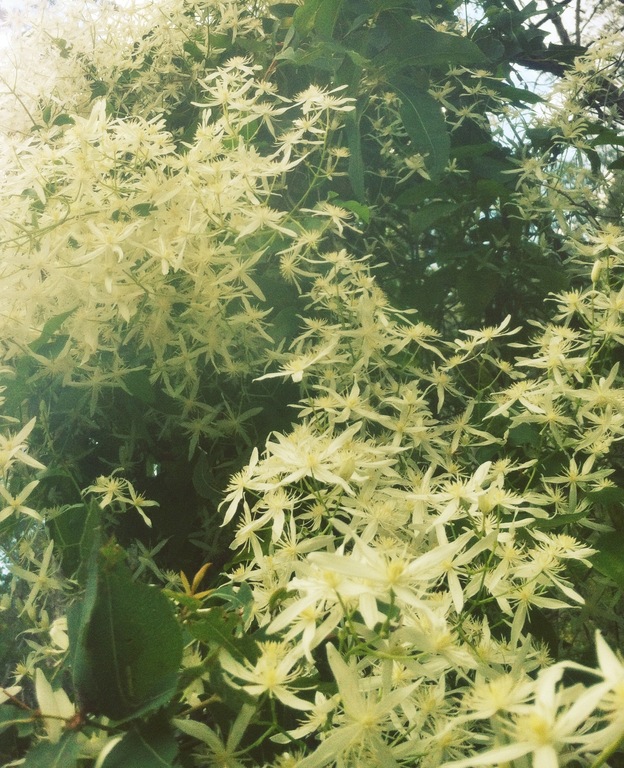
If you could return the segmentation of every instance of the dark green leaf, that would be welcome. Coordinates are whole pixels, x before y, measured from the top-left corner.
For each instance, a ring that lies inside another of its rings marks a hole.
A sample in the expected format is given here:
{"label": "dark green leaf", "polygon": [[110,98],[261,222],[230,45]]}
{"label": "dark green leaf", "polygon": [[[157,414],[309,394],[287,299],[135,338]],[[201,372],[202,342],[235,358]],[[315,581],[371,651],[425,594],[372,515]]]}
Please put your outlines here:
{"label": "dark green leaf", "polygon": [[450,140],[443,114],[439,103],[424,90],[417,88],[407,78],[397,78],[390,84],[401,99],[400,115],[415,152],[422,154],[425,158],[426,167],[433,178],[439,176],[447,166],[450,153]]}
{"label": "dark green leaf", "polygon": [[622,156],[608,165],[609,170],[620,170],[624,169],[624,156]]}
{"label": "dark green leaf", "polygon": [[[376,14],[387,11],[396,10],[404,10],[406,6],[405,0],[376,0],[374,7]],[[412,14],[427,14],[431,12],[431,8],[429,0],[411,0],[409,7]]]}
{"label": "dark green leaf", "polygon": [[398,27],[388,28],[388,43],[376,58],[377,63],[396,70],[404,70],[406,65],[422,67],[447,67],[453,65],[472,65],[485,63],[487,58],[481,49],[468,38],[437,31],[420,22],[402,19]]}
{"label": "dark green leaf", "polygon": [[214,499],[216,494],[214,470],[214,459],[211,459],[205,452],[201,451],[193,469],[192,481],[194,490],[203,498],[210,499]]}
{"label": "dark green leaf", "polygon": [[192,59],[198,62],[204,62],[206,58],[205,54],[198,45],[190,40],[188,40],[183,43],[183,47],[184,51],[190,55]]}
{"label": "dark green leaf", "polygon": [[253,593],[247,582],[241,582],[239,586],[227,585],[221,587],[212,592],[210,598],[212,600],[218,599],[222,600],[228,604],[232,610],[238,611],[244,624],[250,616],[253,609],[254,601]]}
{"label": "dark green leaf", "polygon": [[342,4],[342,0],[306,0],[302,6],[298,7],[294,15],[293,23],[297,31],[302,37],[313,31],[320,36],[328,39],[332,37],[334,27],[336,23]]}
{"label": "dark green leaf", "polygon": [[511,445],[520,446],[530,445],[531,446],[537,446],[540,442],[539,430],[534,425],[526,423],[522,423],[512,427],[509,431],[508,440]]}
{"label": "dark green leaf", "polygon": [[194,638],[213,648],[224,648],[234,657],[239,659],[254,657],[257,653],[255,642],[248,636],[236,637],[236,633],[241,625],[241,618],[238,614],[225,612],[220,608],[215,608],[203,615],[200,620],[193,623],[188,627]]}
{"label": "dark green leaf", "polygon": [[544,99],[539,95],[532,91],[511,86],[505,85],[492,85],[488,84],[488,87],[493,88],[499,94],[509,101],[514,104],[521,103],[534,104],[539,103],[543,103]]}
{"label": "dark green leaf", "polygon": [[91,94],[92,99],[95,99],[104,96],[108,93],[108,87],[105,82],[96,80],[90,84]]}
{"label": "dark green leaf", "polygon": [[149,405],[154,404],[156,397],[154,388],[149,378],[149,373],[145,370],[131,371],[124,376],[124,383],[131,395]]}
{"label": "dark green leaf", "polygon": [[272,3],[269,7],[269,11],[271,15],[281,19],[284,18],[291,18],[294,14],[299,6],[296,3],[280,2],[278,3]]}
{"label": "dark green leaf", "polygon": [[360,122],[361,115],[358,109],[348,114],[345,122],[345,128],[349,152],[349,168],[348,166],[349,179],[354,194],[360,200],[365,200],[366,195],[364,177],[365,172],[362,154]]}
{"label": "dark green leaf", "polygon": [[130,730],[116,746],[110,752],[102,764],[102,768],[172,768],[177,752],[177,746],[171,730],[166,722],[162,723],[152,723]]}
{"label": "dark green leaf", "polygon": [[75,120],[70,115],[66,114],[60,114],[54,119],[53,124],[58,126],[65,125],[71,125],[75,124]]}
{"label": "dark green leaf", "polygon": [[78,733],[74,731],[63,733],[63,735],[57,744],[45,743],[39,743],[27,753],[25,762],[22,764],[22,768],[73,768],[76,766],[80,751],[80,746],[78,742]]}
{"label": "dark green leaf", "polygon": [[615,532],[602,535],[595,546],[598,551],[591,559],[594,568],[614,582],[620,590],[624,590],[624,542],[621,534]]}
{"label": "dark green leaf", "polygon": [[178,414],[180,409],[176,401],[164,392],[152,384],[147,370],[138,370],[125,373],[123,381],[128,391],[131,395],[152,408],[162,413],[173,414]]}
{"label": "dark green leaf", "polygon": [[10,704],[4,704],[0,705],[0,733],[13,726],[20,727],[32,727],[33,722],[33,717],[26,711]]}
{"label": "dark green leaf", "polygon": [[590,142],[592,147],[608,145],[609,146],[624,146],[624,135],[619,134],[613,130],[604,128],[606,129],[600,129],[596,136]]}
{"label": "dark green leaf", "polygon": [[460,206],[456,203],[438,200],[440,201],[433,201],[416,211],[410,218],[410,228],[415,235],[430,230],[435,223],[455,213]]}
{"label": "dark green leaf", "polygon": [[300,327],[301,321],[299,315],[299,307],[292,305],[283,308],[276,314],[267,330],[276,344],[284,342],[288,345],[295,337]]}
{"label": "dark green leaf", "polygon": [[579,521],[587,518],[587,510],[583,510],[575,513],[570,513],[556,514],[552,517],[547,519],[542,519],[540,518],[534,521],[529,527],[538,529],[539,530],[549,530],[563,527],[567,525],[578,523]]}
{"label": "dark green leaf", "polygon": [[611,506],[624,504],[624,489],[616,486],[608,486],[597,490],[588,491],[586,495],[593,503],[598,503]]}
{"label": "dark green leaf", "polygon": [[47,344],[50,340],[62,326],[66,319],[70,317],[77,309],[76,307],[72,309],[54,316],[46,321],[38,338],[29,344],[29,348],[34,352],[38,352],[40,348]]}
{"label": "dark green leaf", "polygon": [[142,217],[146,217],[153,211],[158,207],[151,203],[140,203],[132,206],[132,210],[137,216]]}
{"label": "dark green leaf", "polygon": [[370,223],[370,208],[354,200],[350,200],[348,201],[337,201],[338,205],[354,213],[359,220],[365,224]]}
{"label": "dark green leaf", "polygon": [[93,561],[82,607],[69,613],[68,622],[73,669],[74,684],[81,700],[89,710],[119,720],[149,712],[167,703],[174,694],[183,650],[182,632],[167,598],[157,589],[133,581],[131,574],[123,562],[123,551],[118,547],[111,545],[100,549]]}
{"label": "dark green leaf", "polygon": [[66,577],[71,578],[80,570],[80,566],[87,561],[92,545],[94,532],[98,523],[98,511],[95,505],[90,506],[81,504],[62,508],[48,523],[51,536],[54,541],[56,552],[60,554],[61,568]]}

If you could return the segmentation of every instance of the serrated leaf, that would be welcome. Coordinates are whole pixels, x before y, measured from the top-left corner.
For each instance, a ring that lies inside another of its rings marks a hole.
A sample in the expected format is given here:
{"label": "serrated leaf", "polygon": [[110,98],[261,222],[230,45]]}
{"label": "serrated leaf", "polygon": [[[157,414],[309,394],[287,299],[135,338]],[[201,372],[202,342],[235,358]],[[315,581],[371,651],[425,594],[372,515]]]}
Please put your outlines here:
{"label": "serrated leaf", "polygon": [[415,87],[413,83],[405,78],[395,78],[390,84],[401,100],[400,115],[405,129],[410,139],[414,151],[424,156],[426,168],[432,177],[440,176],[448,164],[450,153],[450,139],[440,104],[424,90]]}
{"label": "serrated leaf", "polygon": [[134,581],[129,570],[122,561],[123,552],[118,546],[101,547],[91,565],[84,601],[68,613],[68,625],[74,684],[81,702],[90,711],[118,720],[136,717],[156,709],[167,703],[175,693],[183,648],[182,632],[168,600],[159,590]]}
{"label": "serrated leaf", "polygon": [[80,746],[78,742],[78,733],[74,731],[65,732],[57,744],[45,743],[39,743],[27,753],[25,761],[22,765],[22,768],[74,768],[77,763],[80,752]]}

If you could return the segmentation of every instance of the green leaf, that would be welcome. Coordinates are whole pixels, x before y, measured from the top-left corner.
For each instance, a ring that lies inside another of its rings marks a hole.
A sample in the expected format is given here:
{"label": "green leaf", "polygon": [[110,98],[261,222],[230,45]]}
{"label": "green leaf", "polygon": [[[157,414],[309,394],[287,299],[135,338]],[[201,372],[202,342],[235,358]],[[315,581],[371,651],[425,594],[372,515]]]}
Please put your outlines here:
{"label": "green leaf", "polygon": [[145,403],[149,405],[153,404],[156,399],[155,390],[149,378],[149,373],[145,370],[135,370],[124,375],[124,383],[130,394]]}
{"label": "green leaf", "polygon": [[241,625],[241,618],[238,614],[225,612],[220,608],[215,608],[204,614],[203,613],[201,619],[191,624],[189,630],[194,638],[213,648],[224,648],[236,659],[257,657],[257,646],[250,636],[236,637],[236,633]]}
{"label": "green leaf", "polygon": [[448,163],[450,152],[450,140],[445,121],[440,104],[424,90],[417,88],[408,78],[396,78],[390,84],[401,100],[400,115],[405,129],[411,141],[414,151],[424,156],[427,169],[432,177],[436,177],[442,174]]}
{"label": "green leaf", "polygon": [[27,753],[25,762],[22,764],[22,768],[75,768],[80,752],[80,746],[78,742],[78,733],[74,731],[63,733],[63,735],[57,744],[45,743],[39,743]]}
{"label": "green leaf", "polygon": [[149,374],[147,370],[143,369],[129,372],[125,374],[123,380],[127,390],[131,395],[152,408],[162,413],[171,414],[179,414],[180,408],[174,399],[161,390],[155,387],[150,380]]}
{"label": "green leaf", "polygon": [[540,437],[538,429],[534,425],[527,423],[521,423],[509,429],[508,439],[509,443],[514,446],[530,446],[534,447],[539,445],[540,441]]}
{"label": "green leaf", "polygon": [[28,345],[31,350],[36,353],[46,344],[47,344],[62,326],[66,319],[76,312],[77,306],[72,309],[54,316],[46,321],[38,338]]}
{"label": "green leaf", "polygon": [[624,156],[622,156],[609,164],[608,167],[609,170],[620,170],[624,169]]}
{"label": "green leaf", "polygon": [[295,3],[285,2],[279,2],[277,3],[271,3],[271,5],[267,8],[271,15],[279,19],[290,18],[293,16],[299,6]]}
{"label": "green leaf", "polygon": [[133,205],[131,210],[139,217],[147,217],[152,211],[157,210],[157,206],[151,203],[142,203]]}
{"label": "green leaf", "polygon": [[58,126],[67,125],[71,125],[75,124],[75,120],[70,115],[66,114],[59,114],[54,120],[52,124]]}
{"label": "green leaf", "polygon": [[388,26],[388,42],[382,51],[375,57],[377,63],[396,70],[404,70],[406,65],[431,68],[441,66],[445,68],[449,66],[483,64],[488,60],[482,50],[468,38],[434,30],[421,22],[402,19],[400,21]]}
{"label": "green leaf", "polygon": [[490,84],[488,81],[488,87],[494,90],[513,104],[523,103],[521,104],[532,104],[543,103],[544,99],[534,92],[527,89],[501,84]]}
{"label": "green leaf", "polygon": [[202,63],[206,61],[206,55],[197,44],[190,40],[188,40],[183,43],[183,48],[185,52],[189,54],[193,60]]}
{"label": "green leaf", "polygon": [[21,728],[26,727],[26,730],[31,730],[33,726],[33,717],[29,712],[7,703],[0,705],[0,733],[14,726]]}
{"label": "green leaf", "polygon": [[601,536],[595,546],[598,551],[591,559],[594,568],[607,577],[616,584],[619,589],[624,591],[624,543],[620,534],[616,533],[609,533]]}
{"label": "green leaf", "polygon": [[577,523],[582,520],[587,518],[587,510],[581,510],[580,512],[555,514],[552,518],[544,519],[540,518],[531,523],[528,527],[540,530],[549,530],[559,528]]}
{"label": "green leaf", "polygon": [[182,632],[168,600],[158,589],[133,581],[130,571],[123,563],[124,554],[120,547],[111,545],[100,549],[92,560],[84,601],[68,614],[68,623],[74,683],[81,702],[92,712],[120,720],[150,712],[168,703],[175,692],[183,648]]}
{"label": "green leaf", "polygon": [[603,129],[599,129],[597,135],[592,139],[590,143],[592,147],[608,145],[609,146],[624,146],[624,135],[619,134],[615,131],[610,129],[605,128]]}
{"label": "green leaf", "polygon": [[466,312],[469,316],[477,318],[482,317],[486,308],[494,298],[501,284],[501,277],[499,273],[490,268],[480,268],[469,261],[459,270],[457,282],[457,292]]}
{"label": "green leaf", "polygon": [[[374,8],[376,13],[378,14],[385,11],[398,10],[404,10],[406,6],[405,0],[376,0]],[[428,0],[411,0],[410,5],[409,5],[411,13],[420,15],[421,14],[428,14],[432,11]]]}
{"label": "green leaf", "polygon": [[328,39],[332,37],[333,31],[340,12],[343,0],[306,0],[295,12],[293,19],[293,23],[298,33],[303,37],[313,31],[321,37]]}
{"label": "green leaf", "polygon": [[254,606],[254,598],[253,593],[249,585],[245,582],[241,582],[239,586],[227,585],[221,587],[213,591],[210,596],[211,600],[218,599],[222,600],[228,604],[232,610],[237,610],[244,624],[251,616]]}
{"label": "green leaf", "polygon": [[361,221],[365,224],[369,224],[371,216],[370,208],[354,200],[343,201],[337,199],[336,203],[340,206],[354,213],[360,221]]}
{"label": "green leaf", "polygon": [[96,504],[90,505],[79,504],[63,508],[55,516],[48,521],[49,530],[55,545],[55,551],[60,554],[61,570],[66,577],[70,578],[81,570],[80,566],[87,562],[93,542],[93,538],[98,522],[98,510]]}
{"label": "green leaf", "polygon": [[588,498],[594,503],[599,503],[608,506],[614,506],[618,507],[624,503],[624,489],[616,486],[609,486],[595,490],[589,491],[586,494]]}
{"label": "green leaf", "polygon": [[192,481],[194,490],[203,498],[210,499],[214,499],[216,495],[214,469],[214,460],[203,451],[199,450],[199,458],[198,458],[193,469]]}
{"label": "green leaf", "polygon": [[172,731],[166,722],[161,723],[155,722],[129,731],[107,756],[100,768],[172,768],[177,752],[177,746]]}
{"label": "green leaf", "polygon": [[410,229],[415,234],[419,234],[431,229],[434,224],[456,212],[459,207],[457,203],[447,201],[437,200],[430,203],[415,212],[410,218]]}
{"label": "green leaf", "polygon": [[297,335],[299,331],[301,323],[299,314],[300,308],[295,305],[285,307],[279,311],[271,321],[271,323],[267,328],[267,330],[277,346],[280,342],[285,342],[287,347]]}
{"label": "green leaf", "polygon": [[360,127],[361,115],[360,110],[356,108],[353,112],[347,113],[347,117],[345,121],[345,128],[349,153],[349,164],[348,168],[349,180],[355,196],[360,200],[365,200],[366,195],[364,177],[365,172],[361,144],[361,131]]}

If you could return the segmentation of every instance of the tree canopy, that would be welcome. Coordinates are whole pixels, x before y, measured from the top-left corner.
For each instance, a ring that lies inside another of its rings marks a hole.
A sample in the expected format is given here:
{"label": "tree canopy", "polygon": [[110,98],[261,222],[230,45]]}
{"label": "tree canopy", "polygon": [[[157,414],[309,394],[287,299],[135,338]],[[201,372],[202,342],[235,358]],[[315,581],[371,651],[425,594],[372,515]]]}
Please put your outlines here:
{"label": "tree canopy", "polygon": [[75,0],[30,8],[6,21],[12,31],[0,77],[0,300],[1,472],[0,753],[4,764],[72,768],[243,768],[555,766],[622,766],[622,538],[624,391],[621,373],[624,301],[622,44],[608,24],[594,41],[566,30],[565,3],[494,0],[468,5],[450,0],[304,0],[294,3],[241,0],[139,0],[126,4]]}

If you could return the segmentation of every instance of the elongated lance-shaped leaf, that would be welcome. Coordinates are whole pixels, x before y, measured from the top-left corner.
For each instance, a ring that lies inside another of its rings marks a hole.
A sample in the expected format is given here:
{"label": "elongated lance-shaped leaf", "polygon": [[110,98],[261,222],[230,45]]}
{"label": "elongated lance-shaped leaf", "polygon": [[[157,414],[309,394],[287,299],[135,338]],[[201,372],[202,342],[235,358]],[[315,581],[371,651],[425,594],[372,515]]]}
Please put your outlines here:
{"label": "elongated lance-shaped leaf", "polygon": [[401,100],[400,115],[405,129],[411,141],[414,151],[424,156],[427,170],[432,177],[439,177],[448,164],[450,152],[450,139],[444,117],[439,103],[423,89],[418,87],[409,78],[395,77],[390,84]]}
{"label": "elongated lance-shaped leaf", "polygon": [[175,693],[183,647],[182,632],[168,600],[158,589],[133,581],[131,573],[124,563],[124,551],[114,544],[99,548],[92,560],[85,597],[81,604],[69,614],[68,621],[74,684],[82,704],[87,710],[118,720],[128,719],[156,709],[168,703]]}

